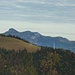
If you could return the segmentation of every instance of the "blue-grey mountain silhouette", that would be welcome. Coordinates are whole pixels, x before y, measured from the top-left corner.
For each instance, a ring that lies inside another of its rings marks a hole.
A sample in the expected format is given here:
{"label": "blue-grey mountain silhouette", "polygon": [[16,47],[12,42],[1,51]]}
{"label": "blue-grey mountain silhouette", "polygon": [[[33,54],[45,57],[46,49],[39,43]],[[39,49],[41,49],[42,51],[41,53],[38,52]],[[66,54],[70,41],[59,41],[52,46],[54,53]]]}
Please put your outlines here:
{"label": "blue-grey mountain silhouette", "polygon": [[65,38],[61,37],[56,37],[44,36],[37,32],[26,31],[24,32],[19,32],[16,30],[12,28],[10,29],[4,33],[2,34],[6,35],[10,35],[14,36],[12,35],[16,36],[20,37],[20,38],[28,41],[33,44],[40,46],[41,46],[53,47],[54,41],[55,43],[55,48],[61,48],[70,50],[74,52],[75,52],[75,41],[71,41]]}

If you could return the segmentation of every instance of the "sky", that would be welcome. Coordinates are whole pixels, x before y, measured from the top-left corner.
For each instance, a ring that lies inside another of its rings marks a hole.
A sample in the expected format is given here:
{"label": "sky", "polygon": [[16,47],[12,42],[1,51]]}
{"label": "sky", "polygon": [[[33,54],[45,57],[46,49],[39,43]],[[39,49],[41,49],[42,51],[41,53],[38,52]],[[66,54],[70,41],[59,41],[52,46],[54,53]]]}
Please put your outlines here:
{"label": "sky", "polygon": [[57,36],[61,36],[69,39],[70,40],[74,40],[75,42],[75,0],[0,0],[0,33],[2,33],[6,31],[10,28],[14,28],[19,31],[20,31],[20,32],[29,30],[34,32],[38,32],[42,34],[42,35],[55,37]]}

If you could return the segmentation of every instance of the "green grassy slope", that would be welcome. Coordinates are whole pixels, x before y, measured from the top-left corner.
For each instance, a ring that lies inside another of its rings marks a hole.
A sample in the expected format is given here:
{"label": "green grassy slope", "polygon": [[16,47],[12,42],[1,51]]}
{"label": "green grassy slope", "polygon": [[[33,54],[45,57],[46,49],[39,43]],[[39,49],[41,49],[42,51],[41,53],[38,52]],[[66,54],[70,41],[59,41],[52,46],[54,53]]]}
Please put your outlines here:
{"label": "green grassy slope", "polygon": [[40,47],[30,44],[16,38],[3,36],[0,36],[0,47],[3,48],[7,49],[8,50],[12,50],[13,49],[17,51],[18,50],[27,49],[28,52],[35,52],[35,51],[40,49]]}

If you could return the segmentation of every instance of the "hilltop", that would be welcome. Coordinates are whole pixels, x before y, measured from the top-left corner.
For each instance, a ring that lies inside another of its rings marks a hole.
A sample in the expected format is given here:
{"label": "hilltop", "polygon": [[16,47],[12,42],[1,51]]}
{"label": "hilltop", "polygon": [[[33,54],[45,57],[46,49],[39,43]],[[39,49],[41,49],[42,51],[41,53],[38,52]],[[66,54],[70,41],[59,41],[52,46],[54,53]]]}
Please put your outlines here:
{"label": "hilltop", "polygon": [[40,49],[40,47],[33,45],[20,39],[19,39],[12,37],[8,36],[4,36],[0,35],[0,47],[3,48],[7,49],[8,50],[17,50],[15,51],[20,50],[26,49],[28,52],[35,52],[35,51]]}

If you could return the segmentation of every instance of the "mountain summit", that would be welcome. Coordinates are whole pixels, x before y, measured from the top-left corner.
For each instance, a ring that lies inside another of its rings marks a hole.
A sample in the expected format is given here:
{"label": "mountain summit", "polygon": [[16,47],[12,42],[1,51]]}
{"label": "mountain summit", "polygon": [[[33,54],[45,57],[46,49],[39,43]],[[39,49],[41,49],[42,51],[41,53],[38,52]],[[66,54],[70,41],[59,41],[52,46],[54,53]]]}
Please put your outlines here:
{"label": "mountain summit", "polygon": [[12,35],[10,34],[15,35],[19,33],[19,32],[13,28],[10,28],[9,30],[5,32],[5,34],[9,34]]}
{"label": "mountain summit", "polygon": [[53,47],[55,41],[55,48],[62,48],[70,50],[74,52],[75,52],[75,41],[71,41],[65,38],[61,37],[56,37],[44,36],[37,32],[33,32],[29,31],[19,32],[16,30],[12,28],[10,29],[4,33],[2,34],[7,35],[12,35],[17,36],[23,39],[28,41],[33,44],[35,44],[39,46],[44,46]]}

